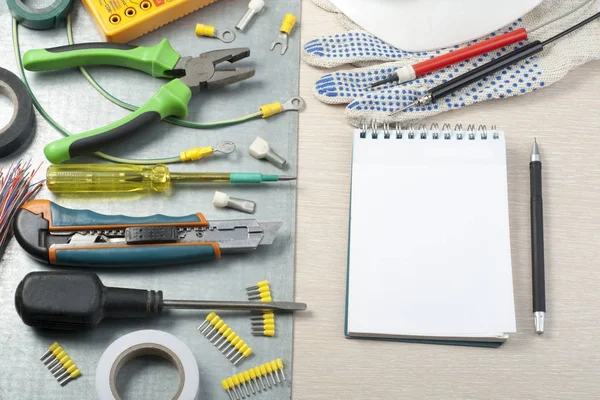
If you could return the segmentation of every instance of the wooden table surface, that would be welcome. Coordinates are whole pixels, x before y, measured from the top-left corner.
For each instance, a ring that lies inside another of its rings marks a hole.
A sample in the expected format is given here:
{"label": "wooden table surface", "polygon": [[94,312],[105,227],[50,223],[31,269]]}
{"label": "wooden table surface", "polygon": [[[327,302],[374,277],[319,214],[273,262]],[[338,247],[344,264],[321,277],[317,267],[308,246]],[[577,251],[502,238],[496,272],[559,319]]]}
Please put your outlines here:
{"label": "wooden table surface", "polygon": [[[353,399],[600,399],[600,156],[600,61],[576,69],[559,83],[522,97],[488,102],[443,114],[431,122],[497,125],[507,136],[509,200],[517,331],[501,349],[488,349],[345,339],[343,333],[345,298],[349,194],[351,162],[351,127],[344,121],[344,107],[320,104],[312,95],[313,84],[326,71],[302,64],[300,93],[307,100],[307,108],[300,116],[296,299],[308,303],[310,312],[297,316],[295,325],[293,398],[302,400]],[[532,322],[529,211],[529,160],[530,148],[534,135],[540,144],[544,163],[544,189],[547,290],[547,332],[542,336],[535,335]],[[302,43],[322,35],[343,31],[334,15],[323,11],[308,0],[303,0]]]}

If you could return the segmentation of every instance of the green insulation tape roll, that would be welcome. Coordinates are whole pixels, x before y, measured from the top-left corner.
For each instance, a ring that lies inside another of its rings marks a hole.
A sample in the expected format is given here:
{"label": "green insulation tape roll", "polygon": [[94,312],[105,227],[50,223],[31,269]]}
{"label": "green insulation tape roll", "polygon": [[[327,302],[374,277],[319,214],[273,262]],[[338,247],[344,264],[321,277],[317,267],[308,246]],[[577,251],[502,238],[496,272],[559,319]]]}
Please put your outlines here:
{"label": "green insulation tape roll", "polygon": [[7,0],[7,4],[14,18],[22,25],[28,28],[38,30],[45,30],[52,29],[61,25],[64,23],[73,6],[73,0],[56,0],[50,5],[46,7],[35,9],[27,5],[21,0]]}

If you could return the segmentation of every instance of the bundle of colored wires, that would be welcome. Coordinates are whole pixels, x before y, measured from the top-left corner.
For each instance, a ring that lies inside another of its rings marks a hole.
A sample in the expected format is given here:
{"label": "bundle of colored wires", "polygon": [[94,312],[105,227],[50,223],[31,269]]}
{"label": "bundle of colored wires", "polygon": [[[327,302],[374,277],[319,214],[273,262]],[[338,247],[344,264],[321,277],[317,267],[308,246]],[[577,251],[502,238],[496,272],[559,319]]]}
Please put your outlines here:
{"label": "bundle of colored wires", "polygon": [[44,180],[33,183],[32,182],[40,166],[34,168],[31,164],[31,160],[25,162],[20,159],[17,163],[13,163],[7,168],[0,166],[0,260],[12,236],[12,221],[18,209],[31,198],[35,196],[40,189],[44,184]]}

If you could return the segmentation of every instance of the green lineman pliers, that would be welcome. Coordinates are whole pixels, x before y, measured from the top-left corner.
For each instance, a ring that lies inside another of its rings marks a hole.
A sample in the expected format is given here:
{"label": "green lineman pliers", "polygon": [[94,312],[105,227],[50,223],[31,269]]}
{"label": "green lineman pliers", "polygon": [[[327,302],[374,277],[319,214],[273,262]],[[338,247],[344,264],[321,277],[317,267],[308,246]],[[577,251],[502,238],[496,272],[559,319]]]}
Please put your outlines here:
{"label": "green lineman pliers", "polygon": [[216,50],[203,53],[196,57],[183,57],[172,48],[168,40],[164,39],[155,46],[148,47],[106,43],[87,43],[27,51],[24,55],[23,61],[25,69],[32,71],[44,71],[91,65],[114,65],[139,70],[155,77],[174,79],[161,87],[151,99],[134,112],[120,120],[104,127],[71,136],[52,142],[45,147],[44,152],[50,162],[58,164],[77,156],[92,153],[101,149],[111,142],[138,130],[147,124],[161,120],[169,116],[186,118],[188,110],[187,106],[191,98],[192,92],[223,86],[241,81],[254,76],[256,70],[249,68],[217,69],[217,65],[224,62],[233,63],[250,56],[250,50],[246,48]]}

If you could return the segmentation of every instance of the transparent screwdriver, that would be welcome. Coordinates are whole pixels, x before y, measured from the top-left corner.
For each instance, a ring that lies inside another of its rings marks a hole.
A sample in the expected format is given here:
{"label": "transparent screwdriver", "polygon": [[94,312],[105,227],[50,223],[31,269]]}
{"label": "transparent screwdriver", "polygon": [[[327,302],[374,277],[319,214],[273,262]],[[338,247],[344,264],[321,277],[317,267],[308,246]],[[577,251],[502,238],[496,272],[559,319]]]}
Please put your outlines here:
{"label": "transparent screwdriver", "polygon": [[50,191],[55,193],[112,192],[170,192],[173,183],[220,183],[243,184],[257,184],[267,182],[289,181],[297,178],[289,176],[267,175],[256,173],[222,173],[206,172],[182,173],[170,172],[165,165],[146,166],[115,164],[62,164],[60,165],[51,165],[47,170],[46,183]]}

